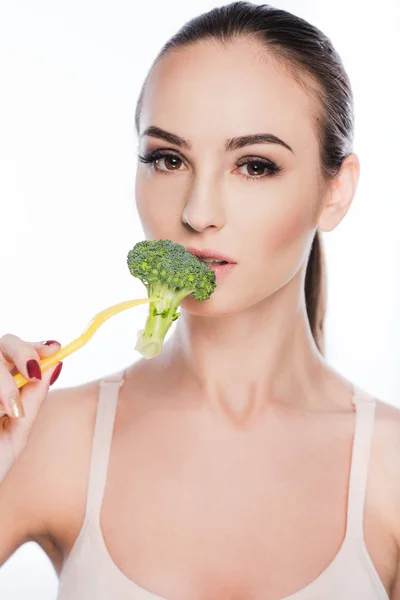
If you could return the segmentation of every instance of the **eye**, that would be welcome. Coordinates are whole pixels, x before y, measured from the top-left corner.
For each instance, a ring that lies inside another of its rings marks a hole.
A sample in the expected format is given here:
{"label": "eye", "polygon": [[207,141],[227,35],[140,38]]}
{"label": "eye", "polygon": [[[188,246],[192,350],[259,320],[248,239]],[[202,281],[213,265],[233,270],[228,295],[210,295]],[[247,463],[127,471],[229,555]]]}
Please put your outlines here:
{"label": "eye", "polygon": [[[162,173],[169,174],[169,172],[174,171],[183,170],[179,168],[184,164],[184,160],[176,154],[159,150],[156,150],[140,156],[138,157],[141,162],[149,164],[156,170]],[[164,163],[164,169],[162,166]]]}
{"label": "eye", "polygon": [[157,159],[155,160],[160,161],[165,161],[164,164],[167,170],[179,170],[179,168],[183,163],[182,159],[174,155],[164,155],[166,156],[161,156]]}
{"label": "eye", "polygon": [[[176,152],[172,152],[160,149],[156,149],[138,157],[141,162],[148,164],[157,172],[168,175],[175,171],[183,171],[181,167],[185,167],[185,161]],[[273,176],[279,173],[284,169],[269,159],[258,157],[246,157],[239,163],[235,164],[240,170],[243,166],[247,172],[239,172],[239,175],[245,179],[254,181],[260,179]]]}
{"label": "eye", "polygon": [[238,173],[246,179],[250,179],[254,180],[272,176],[282,171],[282,167],[271,161],[267,159],[255,158],[249,158],[245,161],[237,164],[237,166],[240,170],[244,166],[247,173]]}

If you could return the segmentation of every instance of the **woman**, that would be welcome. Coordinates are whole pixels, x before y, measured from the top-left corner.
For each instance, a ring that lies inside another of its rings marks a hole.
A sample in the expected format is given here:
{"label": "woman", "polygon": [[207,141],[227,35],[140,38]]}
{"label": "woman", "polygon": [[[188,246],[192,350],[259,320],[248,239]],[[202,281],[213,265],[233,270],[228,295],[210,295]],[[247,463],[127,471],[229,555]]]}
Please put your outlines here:
{"label": "woman", "polygon": [[10,334],[2,337],[1,398],[6,412],[2,443],[9,453],[0,490],[1,562],[26,540],[35,540],[45,549],[60,577],[59,600],[102,598],[153,600],[278,600],[347,599],[379,600],[400,598],[399,554],[400,412],[358,388],[328,365],[323,355],[324,279],[319,231],[333,231],[349,210],[359,178],[359,162],[352,150],[353,120],[351,87],[339,57],[321,31],[288,12],[238,1],[190,20],[164,47],[150,69],[139,98],[135,119],[140,144],[135,199],[147,239],[170,238],[200,255],[226,259],[234,265],[217,275],[217,290],[203,304],[188,296],[175,330],[158,358],[137,361],[124,372],[75,388],[47,392],[52,369],[20,391],[26,419],[13,418],[7,398],[11,395],[14,369],[28,376],[25,361],[39,359],[60,348],[27,343]]}

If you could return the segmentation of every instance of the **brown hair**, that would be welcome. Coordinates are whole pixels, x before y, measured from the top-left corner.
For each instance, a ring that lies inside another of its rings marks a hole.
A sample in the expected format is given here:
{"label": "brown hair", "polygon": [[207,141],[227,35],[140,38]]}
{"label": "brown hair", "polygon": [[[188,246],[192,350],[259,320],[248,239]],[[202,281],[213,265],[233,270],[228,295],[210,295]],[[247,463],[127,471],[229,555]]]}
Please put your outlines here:
{"label": "brown hair", "polygon": [[[285,11],[266,4],[256,5],[249,2],[239,1],[215,8],[190,20],[164,45],[154,61],[153,65],[167,53],[206,39],[214,39],[224,44],[240,37],[246,37],[262,43],[269,52],[309,94],[313,92],[317,100],[316,133],[319,139],[321,176],[324,181],[328,181],[336,176],[345,157],[352,151],[354,121],[353,112],[353,97],[350,83],[340,57],[328,37],[317,28],[303,19]],[[313,337],[320,352],[324,354],[324,319],[326,308],[326,270],[321,235],[317,230],[310,249],[305,278],[305,297],[308,317]],[[141,108],[147,80],[151,72],[151,68],[139,95],[135,115],[135,124],[138,134]]]}

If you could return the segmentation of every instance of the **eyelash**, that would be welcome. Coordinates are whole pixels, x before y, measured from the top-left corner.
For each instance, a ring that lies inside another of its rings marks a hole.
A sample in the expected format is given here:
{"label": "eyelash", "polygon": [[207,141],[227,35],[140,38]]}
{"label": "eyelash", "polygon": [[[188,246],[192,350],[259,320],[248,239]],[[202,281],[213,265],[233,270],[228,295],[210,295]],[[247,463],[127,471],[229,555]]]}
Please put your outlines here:
{"label": "eyelash", "polygon": [[[265,175],[260,175],[256,176],[244,175],[243,173],[239,173],[240,176],[247,180],[256,181],[267,177],[271,177],[279,173],[283,170],[282,167],[267,159],[256,157],[247,157],[246,161],[239,163],[241,164],[236,163],[236,167],[241,167],[247,164],[255,163],[264,165],[270,172]],[[137,157],[143,163],[151,165],[157,172],[168,175],[172,174],[176,170],[163,170],[156,167],[155,162],[157,160],[168,157],[176,157],[184,163],[183,158],[176,153],[158,149],[146,153]]]}

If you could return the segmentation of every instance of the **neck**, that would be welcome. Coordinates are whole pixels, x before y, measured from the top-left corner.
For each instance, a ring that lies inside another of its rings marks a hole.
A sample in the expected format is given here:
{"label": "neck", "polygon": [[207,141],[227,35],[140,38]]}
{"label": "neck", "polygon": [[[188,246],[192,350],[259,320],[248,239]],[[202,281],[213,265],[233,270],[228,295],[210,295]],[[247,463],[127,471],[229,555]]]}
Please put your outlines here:
{"label": "neck", "polygon": [[288,404],[294,407],[304,405],[314,396],[324,370],[323,359],[316,346],[310,329],[301,282],[294,277],[287,285],[271,296],[244,310],[230,315],[207,317],[195,315],[182,310],[174,334],[164,350],[164,359],[178,371],[180,387],[212,411],[222,411],[233,420],[243,423],[281,404]]}

